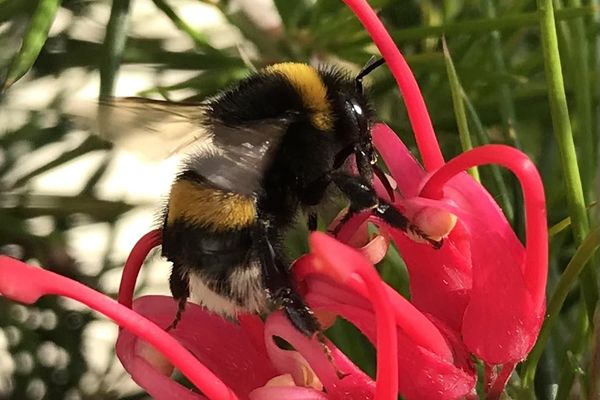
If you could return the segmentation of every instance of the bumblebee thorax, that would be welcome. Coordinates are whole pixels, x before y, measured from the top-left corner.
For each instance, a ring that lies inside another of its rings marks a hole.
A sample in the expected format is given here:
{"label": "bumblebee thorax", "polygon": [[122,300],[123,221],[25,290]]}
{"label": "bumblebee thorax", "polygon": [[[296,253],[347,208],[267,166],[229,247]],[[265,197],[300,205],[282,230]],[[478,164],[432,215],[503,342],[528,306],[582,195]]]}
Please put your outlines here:
{"label": "bumblebee thorax", "polygon": [[306,109],[310,111],[310,119],[312,124],[317,128],[321,130],[328,131],[333,128],[333,119],[331,106],[327,96],[327,89],[318,71],[313,67],[306,64],[298,63],[282,63],[272,65],[266,68],[264,72],[277,74],[281,76],[291,84],[294,89],[298,92]]}

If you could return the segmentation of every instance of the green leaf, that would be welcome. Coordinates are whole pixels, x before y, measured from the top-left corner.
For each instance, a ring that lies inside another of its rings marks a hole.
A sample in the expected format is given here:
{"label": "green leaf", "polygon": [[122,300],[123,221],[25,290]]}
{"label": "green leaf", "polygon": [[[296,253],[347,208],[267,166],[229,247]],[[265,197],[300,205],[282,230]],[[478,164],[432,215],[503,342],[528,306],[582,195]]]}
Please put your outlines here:
{"label": "green leaf", "polygon": [[35,193],[19,194],[9,192],[0,195],[0,210],[11,210],[18,209],[19,213],[22,218],[31,218],[41,216],[49,215],[62,218],[70,216],[74,214],[84,214],[92,218],[97,221],[110,221],[114,220],[124,213],[132,209],[134,205],[120,201],[111,201],[98,199],[92,196],[86,195],[69,196],[53,195]]}
{"label": "green leaf", "polygon": [[37,4],[37,0],[5,0],[0,3],[0,23],[3,22],[12,20],[16,17],[24,14],[28,14],[32,8]]}
{"label": "green leaf", "polygon": [[208,41],[208,37],[204,34],[195,30],[182,19],[177,14],[169,4],[164,0],[153,0],[154,4],[171,20],[175,27],[189,36],[195,43],[196,47],[210,53],[219,52],[215,48],[210,45]]}
{"label": "green leaf", "polygon": [[[438,37],[462,34],[488,33],[498,30],[512,30],[530,26],[534,26],[539,22],[538,12],[531,12],[492,18],[487,18],[464,20],[454,23],[449,23],[439,26],[427,26],[394,30],[390,32],[395,42],[412,41],[417,41],[429,37]],[[566,20],[579,17],[592,16],[597,10],[593,7],[583,7],[579,8],[565,8],[556,12],[556,16],[557,20]]]}
{"label": "green leaf", "polygon": [[274,0],[274,3],[281,18],[283,23],[288,31],[297,28],[300,20],[309,10],[312,3],[306,0],[297,0],[293,1],[285,0]]}
{"label": "green leaf", "polygon": [[18,187],[26,185],[31,179],[37,176],[61,165],[94,150],[106,149],[110,148],[110,145],[95,136],[90,136],[85,140],[75,149],[66,151],[48,163],[32,171],[21,177],[14,183],[13,187]]}
{"label": "green leaf", "polygon": [[32,66],[46,41],[49,31],[58,9],[61,2],[60,0],[40,0],[35,9],[23,40],[20,50],[13,60],[8,70],[3,86],[4,91],[24,75]]}

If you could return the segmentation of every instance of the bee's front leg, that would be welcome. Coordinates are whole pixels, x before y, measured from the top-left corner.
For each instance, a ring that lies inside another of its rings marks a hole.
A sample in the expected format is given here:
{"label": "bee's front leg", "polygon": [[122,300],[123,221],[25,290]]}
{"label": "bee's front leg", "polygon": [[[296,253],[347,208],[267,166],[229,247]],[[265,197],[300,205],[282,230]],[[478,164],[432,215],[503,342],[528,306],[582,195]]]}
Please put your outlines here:
{"label": "bee's front leg", "polygon": [[442,241],[433,240],[418,227],[412,224],[409,219],[397,210],[390,204],[378,196],[370,184],[364,179],[360,177],[354,176],[341,172],[332,173],[331,179],[350,201],[350,206],[347,214],[345,215],[332,233],[336,236],[339,231],[345,222],[358,212],[371,209],[373,214],[394,228],[417,235],[437,249],[441,247]]}

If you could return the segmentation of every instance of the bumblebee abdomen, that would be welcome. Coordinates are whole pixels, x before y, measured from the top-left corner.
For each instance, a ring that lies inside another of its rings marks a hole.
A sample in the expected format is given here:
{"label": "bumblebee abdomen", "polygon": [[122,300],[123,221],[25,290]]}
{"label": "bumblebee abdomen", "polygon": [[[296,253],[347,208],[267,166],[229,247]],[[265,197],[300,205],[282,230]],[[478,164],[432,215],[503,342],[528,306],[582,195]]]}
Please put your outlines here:
{"label": "bumblebee abdomen", "polygon": [[210,270],[217,274],[245,261],[251,246],[251,232],[256,223],[256,209],[253,199],[246,196],[217,189],[205,182],[196,174],[190,171],[184,171],[173,184],[163,226],[163,254],[171,261],[193,267],[197,265]]}
{"label": "bumblebee abdomen", "polygon": [[186,172],[177,179],[172,186],[169,201],[166,222],[168,226],[178,221],[183,222],[209,230],[217,232],[224,232],[234,230],[243,229],[254,224],[256,220],[256,209],[254,200],[248,196],[216,189],[191,172]]}
{"label": "bumblebee abdomen", "polygon": [[267,302],[260,263],[253,261],[252,246],[252,232],[256,224],[256,209],[253,200],[249,197],[216,189],[205,182],[193,172],[185,171],[173,184],[163,226],[163,255],[174,264],[170,285],[174,295],[188,292],[192,300],[219,314],[232,316],[242,311],[261,313],[266,311]]}

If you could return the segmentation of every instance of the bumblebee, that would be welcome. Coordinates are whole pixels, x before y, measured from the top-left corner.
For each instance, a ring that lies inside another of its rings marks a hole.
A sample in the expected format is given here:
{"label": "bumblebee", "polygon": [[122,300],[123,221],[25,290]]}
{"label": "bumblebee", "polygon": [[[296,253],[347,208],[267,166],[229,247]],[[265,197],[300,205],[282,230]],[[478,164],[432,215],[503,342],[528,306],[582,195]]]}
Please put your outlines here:
{"label": "bumblebee", "polygon": [[[400,213],[376,194],[371,183],[377,158],[373,148],[370,131],[376,115],[363,90],[362,78],[373,69],[382,64],[382,60],[368,63],[355,78],[332,67],[318,69],[302,63],[284,63],[272,65],[240,81],[236,85],[201,103],[191,104],[129,98],[102,101],[100,119],[108,134],[120,135],[115,139],[136,144],[135,135],[152,145],[150,150],[169,154],[177,152],[186,154],[180,172],[173,183],[162,221],[162,255],[173,264],[170,280],[171,295],[179,302],[179,310],[172,327],[177,323],[188,298],[214,312],[231,318],[243,312],[263,314],[281,308],[295,327],[309,337],[320,333],[319,323],[294,288],[282,242],[284,236],[301,210],[307,211],[327,201],[329,187],[335,187],[349,200],[349,210],[344,219],[360,211],[369,210],[393,227],[417,234],[437,246],[437,242],[426,237]],[[308,220],[310,230],[316,229],[316,213],[310,210]],[[135,128],[124,138],[118,131],[124,123]],[[352,155],[355,159],[358,175],[352,174],[347,161]]]}

